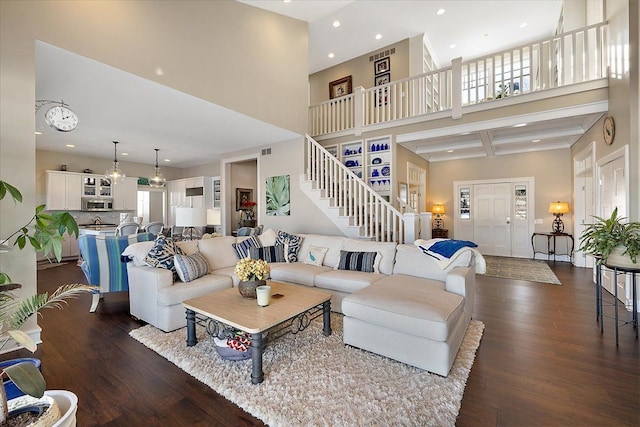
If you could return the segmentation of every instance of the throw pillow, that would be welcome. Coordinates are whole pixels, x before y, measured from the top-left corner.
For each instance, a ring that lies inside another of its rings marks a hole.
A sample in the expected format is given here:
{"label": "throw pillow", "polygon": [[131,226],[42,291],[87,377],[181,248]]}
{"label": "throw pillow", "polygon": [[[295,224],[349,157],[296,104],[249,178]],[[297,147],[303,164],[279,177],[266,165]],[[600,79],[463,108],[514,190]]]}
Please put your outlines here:
{"label": "throw pillow", "polygon": [[145,258],[145,262],[149,265],[156,268],[162,268],[174,271],[175,274],[174,257],[175,254],[183,254],[182,250],[176,246],[172,238],[160,234],[156,238],[153,246]]}
{"label": "throw pillow", "polygon": [[281,244],[285,246],[285,252],[286,262],[291,263],[298,261],[298,253],[302,244],[303,237],[290,234],[283,231],[278,231],[276,242],[277,244]]}
{"label": "throw pillow", "polygon": [[249,249],[252,247],[260,247],[262,246],[260,242],[256,236],[250,236],[249,238],[241,242],[237,243],[233,243],[232,246],[239,260],[247,257],[249,257]]}
{"label": "throw pillow", "polygon": [[136,243],[130,245],[123,251],[122,256],[127,256],[133,261],[133,265],[138,266],[145,266],[149,265],[144,261],[147,255],[154,245],[154,241],[148,241],[144,242],[140,242]]}
{"label": "throw pillow", "polygon": [[275,231],[270,228],[266,230],[261,234],[260,233],[259,239],[263,247],[264,246],[272,246],[276,244],[277,239],[277,235]]}
{"label": "throw pillow", "polygon": [[249,247],[249,254],[250,258],[255,259],[262,259],[268,263],[277,262],[286,262],[284,254],[284,246],[280,244],[277,244],[273,246],[259,247]]}
{"label": "throw pillow", "polygon": [[189,256],[177,254],[174,257],[174,263],[178,276],[182,282],[190,282],[209,273],[209,267],[205,258],[198,251]]}
{"label": "throw pillow", "polygon": [[306,252],[303,257],[303,263],[306,264],[318,266],[322,266],[325,256],[328,251],[328,248],[319,247],[315,246],[310,246]]}
{"label": "throw pillow", "polygon": [[377,252],[352,252],[341,250],[340,253],[340,260],[336,268],[339,270],[345,270],[367,272],[375,272],[374,266],[377,256]]}

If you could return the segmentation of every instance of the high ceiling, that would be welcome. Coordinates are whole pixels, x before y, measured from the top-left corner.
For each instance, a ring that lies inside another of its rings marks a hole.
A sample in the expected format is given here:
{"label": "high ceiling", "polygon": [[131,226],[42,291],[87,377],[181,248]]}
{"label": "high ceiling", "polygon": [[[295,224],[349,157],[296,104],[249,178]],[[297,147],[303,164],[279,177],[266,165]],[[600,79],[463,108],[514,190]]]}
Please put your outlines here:
{"label": "high ceiling", "polygon": [[[159,148],[161,164],[177,167],[190,167],[215,161],[222,153],[250,147],[251,141],[268,144],[295,138],[295,134],[97,62],[46,44],[38,42],[36,52],[36,99],[66,100],[79,116],[80,124],[74,132],[64,133],[53,131],[44,122],[45,105],[36,116],[36,130],[41,131],[36,140],[36,148],[54,151],[68,150],[64,144],[76,144],[73,153],[97,157],[113,158],[112,140],[121,140],[118,152],[128,153],[128,157],[119,156],[120,160],[152,164],[155,160],[153,148]],[[260,0],[242,2],[309,22],[309,73],[314,72],[419,34],[425,33],[432,52],[439,65],[447,65],[452,57],[469,58],[550,35],[556,27],[561,7],[561,0],[465,1],[459,0],[437,1],[345,1],[293,0],[289,2]],[[587,124],[593,117],[584,117],[578,120]],[[487,129],[485,136],[501,133]],[[444,14],[436,15],[438,8],[446,9]],[[331,23],[340,20],[340,26],[336,28]],[[335,53],[333,60],[327,56],[329,52]],[[375,39],[375,34],[381,34],[380,40]],[[170,159],[171,163],[162,163],[164,159]]]}

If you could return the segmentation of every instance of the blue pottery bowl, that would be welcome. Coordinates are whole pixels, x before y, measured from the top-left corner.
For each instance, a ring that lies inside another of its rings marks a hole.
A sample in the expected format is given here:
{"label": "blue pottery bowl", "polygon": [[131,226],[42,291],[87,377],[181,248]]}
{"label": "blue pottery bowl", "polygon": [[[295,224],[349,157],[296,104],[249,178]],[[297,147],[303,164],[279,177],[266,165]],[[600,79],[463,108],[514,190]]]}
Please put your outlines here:
{"label": "blue pottery bowl", "polygon": [[[14,383],[14,382],[8,379],[4,379],[3,383],[8,400],[25,395]],[[11,366],[21,362],[30,362],[36,365],[37,368],[41,370],[41,360],[34,358],[20,358],[16,359],[13,359],[0,362],[0,370],[8,366]]]}

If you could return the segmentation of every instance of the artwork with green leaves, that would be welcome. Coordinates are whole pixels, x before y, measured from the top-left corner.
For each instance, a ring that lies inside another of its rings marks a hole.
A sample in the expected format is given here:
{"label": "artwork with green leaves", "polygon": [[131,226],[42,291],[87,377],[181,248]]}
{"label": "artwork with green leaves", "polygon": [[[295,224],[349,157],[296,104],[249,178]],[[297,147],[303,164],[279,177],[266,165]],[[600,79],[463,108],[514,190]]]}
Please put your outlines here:
{"label": "artwork with green leaves", "polygon": [[290,216],[290,176],[288,175],[279,176],[269,177],[266,180],[266,212],[267,216]]}

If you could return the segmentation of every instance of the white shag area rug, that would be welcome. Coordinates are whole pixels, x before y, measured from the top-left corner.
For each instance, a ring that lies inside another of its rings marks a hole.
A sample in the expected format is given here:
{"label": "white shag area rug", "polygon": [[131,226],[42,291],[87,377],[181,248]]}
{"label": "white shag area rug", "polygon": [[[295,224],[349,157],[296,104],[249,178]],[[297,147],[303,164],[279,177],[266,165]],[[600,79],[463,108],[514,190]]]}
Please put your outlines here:
{"label": "white shag area rug", "polygon": [[216,352],[213,342],[202,327],[197,327],[198,343],[195,347],[186,347],[186,328],[167,333],[148,325],[130,332],[130,336],[156,352],[266,424],[273,426],[348,426],[362,425],[383,426],[395,425],[412,426],[454,426],[460,408],[464,390],[484,328],[483,322],[472,320],[468,329],[449,376],[445,378],[393,360],[343,344],[342,315],[332,313],[332,335],[326,338],[322,333],[322,322],[318,319],[306,330],[295,335],[287,335],[267,344],[263,357],[264,382],[257,385],[250,384],[251,361],[224,361]]}

